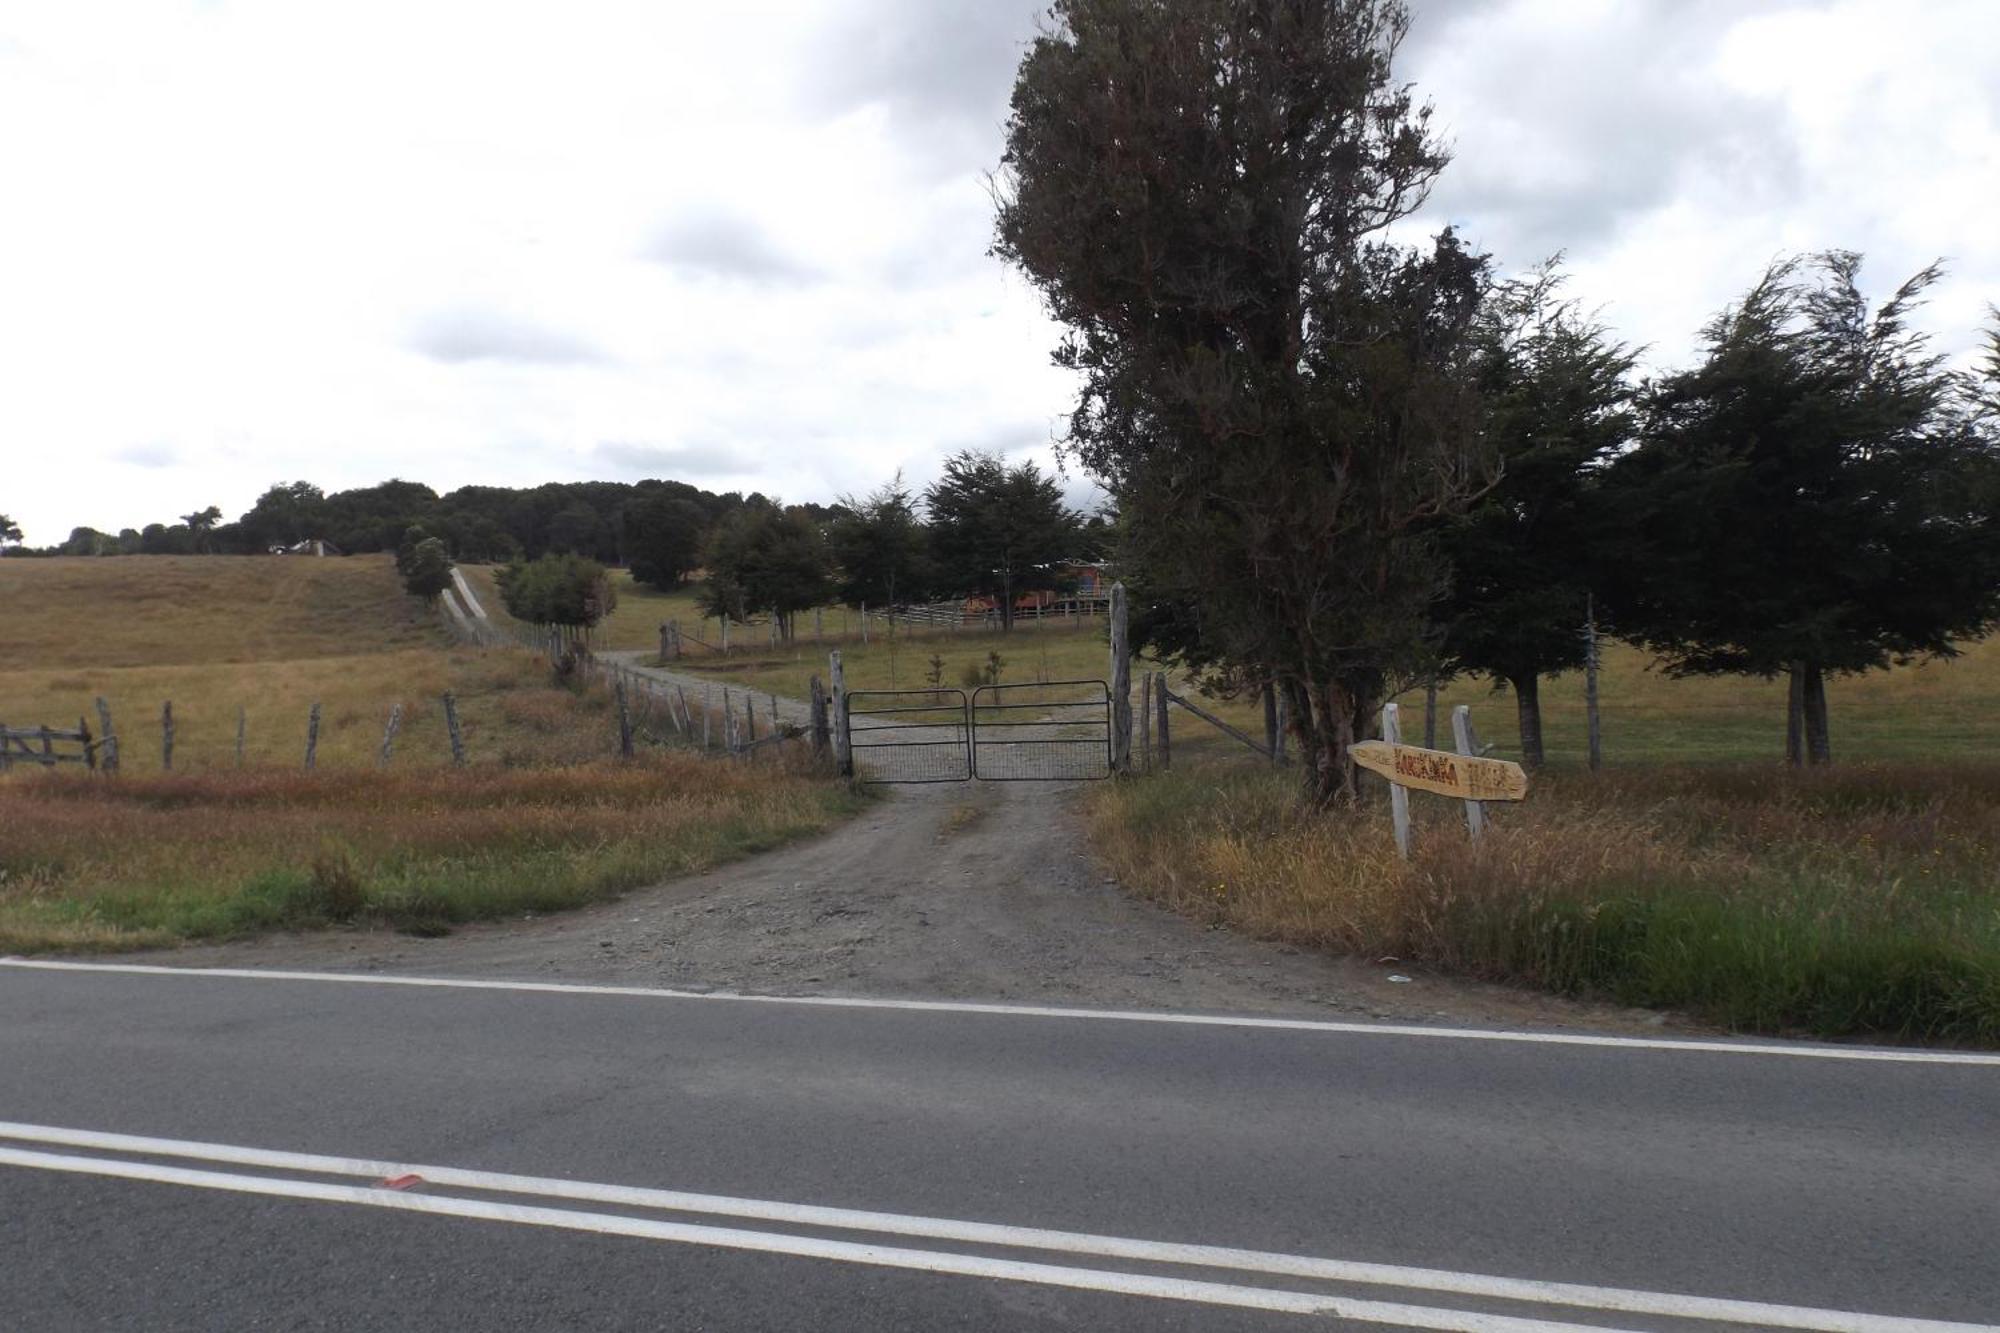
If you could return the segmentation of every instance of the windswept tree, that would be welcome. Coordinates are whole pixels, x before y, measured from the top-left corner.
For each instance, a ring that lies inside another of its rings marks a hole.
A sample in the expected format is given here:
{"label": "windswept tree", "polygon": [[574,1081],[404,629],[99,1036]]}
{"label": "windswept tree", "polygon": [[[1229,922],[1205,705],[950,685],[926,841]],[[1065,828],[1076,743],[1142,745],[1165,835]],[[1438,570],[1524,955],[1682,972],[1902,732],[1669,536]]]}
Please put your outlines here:
{"label": "windswept tree", "polygon": [[842,510],[827,527],[828,543],[838,572],[837,595],[846,604],[900,605],[928,596],[934,578],[927,528],[918,513],[914,499],[899,471],[891,481],[864,497],[841,496]]}
{"label": "windswept tree", "polygon": [[1321,805],[1356,792],[1349,749],[1392,682],[1424,658],[1432,602],[1449,578],[1435,535],[1488,481],[1471,372],[1474,321],[1487,280],[1486,263],[1446,232],[1420,251],[1386,244],[1381,231],[1418,208],[1448,157],[1430,130],[1430,112],[1391,71],[1410,14],[1394,0],[1056,0],[1052,29],[1033,43],[1017,73],[1000,187],[996,253],[1024,270],[1068,332],[1055,357],[1084,381],[1065,447],[1113,493],[1125,529],[1119,561],[1149,606],[1172,608],[1169,648],[1191,662],[1278,681],[1304,752],[1308,798]]}
{"label": "windswept tree", "polygon": [[1506,682],[1515,694],[1523,759],[1532,768],[1544,761],[1538,687],[1542,676],[1584,666],[1582,633],[1599,559],[1617,544],[1595,484],[1598,474],[1632,436],[1632,353],[1560,295],[1561,275],[1551,263],[1527,278],[1499,285],[1491,294],[1480,322],[1478,366],[1486,436],[1503,470],[1497,483],[1447,535],[1445,546],[1452,563],[1452,590],[1440,613],[1444,628],[1440,653],[1447,672],[1472,671]]}
{"label": "windswept tree", "polygon": [[16,522],[6,515],[0,513],[0,549],[21,543],[23,539],[23,532]]}
{"label": "windswept tree", "polygon": [[1788,675],[1795,718],[1789,754],[1822,763],[1832,758],[1824,680],[1922,658],[1949,657],[2000,619],[2000,522],[1994,441],[1967,405],[1963,381],[1910,325],[1910,314],[1940,274],[1936,264],[1916,274],[1872,313],[1858,285],[1859,254],[1834,251],[1779,263],[1704,329],[1701,363],[1658,382],[1644,395],[1641,443],[1608,472],[1625,528],[1648,554],[1613,571],[1620,632],[1659,652],[1675,674]]}
{"label": "windswept tree", "polygon": [[180,517],[189,532],[193,551],[199,554],[211,553],[213,546],[213,532],[221,517],[221,509],[213,505]]}
{"label": "windswept tree", "polygon": [[924,492],[929,516],[932,556],[938,582],[956,593],[990,596],[998,606],[1002,628],[1011,631],[1017,594],[1053,586],[1059,564],[1077,556],[1081,519],[1064,505],[1061,488],[1031,461],[1010,468],[998,453],[965,450],[946,459],[943,476]]}

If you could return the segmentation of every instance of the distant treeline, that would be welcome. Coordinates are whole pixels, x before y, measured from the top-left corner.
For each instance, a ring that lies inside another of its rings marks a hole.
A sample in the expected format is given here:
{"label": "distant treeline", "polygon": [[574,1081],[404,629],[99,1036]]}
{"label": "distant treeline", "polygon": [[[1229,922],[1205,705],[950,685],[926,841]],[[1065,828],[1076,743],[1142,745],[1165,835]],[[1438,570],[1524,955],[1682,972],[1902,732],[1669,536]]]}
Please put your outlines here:
{"label": "distant treeline", "polygon": [[[691,563],[703,533],[735,509],[772,505],[762,494],[716,493],[677,481],[551,483],[528,488],[468,486],[442,494],[419,482],[391,480],[373,486],[327,493],[306,480],[274,485],[234,522],[223,523],[216,507],[117,534],[79,526],[58,546],[10,550],[9,555],[259,554],[313,540],[326,541],[345,554],[393,551],[413,525],[442,540],[455,560],[501,561],[553,552],[578,553],[613,565],[643,561],[651,538],[663,527],[692,532],[681,542]],[[790,505],[822,522],[839,512],[837,505]],[[665,581],[679,581],[685,566]]]}

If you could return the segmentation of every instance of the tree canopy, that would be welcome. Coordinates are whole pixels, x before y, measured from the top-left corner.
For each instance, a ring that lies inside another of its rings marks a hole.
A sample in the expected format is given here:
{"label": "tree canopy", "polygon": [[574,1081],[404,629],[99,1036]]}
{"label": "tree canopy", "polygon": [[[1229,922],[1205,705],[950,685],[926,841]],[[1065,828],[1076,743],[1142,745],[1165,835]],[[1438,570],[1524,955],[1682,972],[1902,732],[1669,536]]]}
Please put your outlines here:
{"label": "tree canopy", "polygon": [[791,637],[794,613],[825,603],[832,591],[832,570],[824,538],[811,513],[801,509],[783,509],[768,503],[740,508],[717,525],[704,554],[708,576],[697,598],[705,613],[743,622],[754,612],[766,611],[776,616],[786,637]]}
{"label": "tree canopy", "polygon": [[1502,470],[1497,482],[1445,537],[1453,584],[1442,611],[1441,673],[1475,672],[1509,682],[1517,697],[1523,758],[1532,768],[1543,761],[1538,679],[1585,664],[1582,636],[1602,554],[1619,544],[1595,486],[1597,475],[1630,440],[1633,354],[1560,295],[1561,274],[1550,264],[1528,277],[1500,285],[1490,295],[1480,320],[1478,368],[1486,437]]}
{"label": "tree canopy", "polygon": [[929,515],[932,562],[939,582],[957,592],[994,597],[1003,627],[1011,630],[1017,594],[1050,587],[1058,580],[1057,565],[1078,555],[1080,518],[1064,505],[1060,487],[1031,461],[1010,468],[999,454],[967,450],[947,458],[942,477],[924,492]]}
{"label": "tree canopy", "polygon": [[2000,515],[1991,504],[2000,457],[1969,403],[1963,382],[1910,326],[1910,314],[1940,273],[1936,265],[1916,274],[1873,312],[1858,285],[1859,254],[1833,251],[1778,263],[1704,330],[1702,361],[1648,387],[1640,443],[1608,472],[1620,527],[1648,553],[1643,564],[1608,572],[1620,632],[1658,651],[1675,673],[1791,674],[1811,758],[1830,758],[1823,677],[1957,652],[1957,640],[1983,633],[2000,617]]}
{"label": "tree canopy", "polygon": [[579,555],[550,553],[529,562],[515,562],[499,571],[498,582],[504,605],[514,618],[538,625],[560,625],[587,629],[597,624],[616,607],[616,592],[603,565]]}
{"label": "tree canopy", "polygon": [[842,496],[841,511],[827,525],[829,547],[838,571],[838,597],[847,604],[890,606],[922,600],[929,596],[935,577],[928,532],[900,472],[891,481],[864,497]]}
{"label": "tree canopy", "polygon": [[1007,131],[995,250],[1033,280],[1067,333],[1055,359],[1084,380],[1066,446],[1113,494],[1126,525],[1121,564],[1149,604],[1175,606],[1170,647],[1192,660],[1272,679],[1285,691],[1308,764],[1308,794],[1319,804],[1356,789],[1347,749],[1395,675],[1421,658],[1446,568],[1435,534],[1487,481],[1470,361],[1487,264],[1447,231],[1421,251],[1388,245],[1377,234],[1418,207],[1448,158],[1423,107],[1391,71],[1410,16],[1395,0],[1186,0],[1057,0],[1053,29],[1033,44],[1019,68]]}

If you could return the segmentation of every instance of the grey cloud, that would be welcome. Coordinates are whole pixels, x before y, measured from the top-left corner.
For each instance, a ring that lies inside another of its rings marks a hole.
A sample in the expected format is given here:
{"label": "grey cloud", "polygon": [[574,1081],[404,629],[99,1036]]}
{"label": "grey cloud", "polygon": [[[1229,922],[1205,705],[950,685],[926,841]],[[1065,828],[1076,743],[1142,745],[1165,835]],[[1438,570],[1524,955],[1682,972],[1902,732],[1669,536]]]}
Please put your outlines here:
{"label": "grey cloud", "polygon": [[147,443],[127,447],[112,455],[114,461],[139,467],[153,469],[172,467],[181,461],[178,452],[169,445],[158,443]]}
{"label": "grey cloud", "polygon": [[804,285],[819,279],[820,273],[780,247],[753,219],[721,209],[704,209],[685,213],[661,227],[646,250],[646,257],[685,273],[776,285]]}
{"label": "grey cloud", "polygon": [[666,446],[627,442],[606,442],[595,447],[593,455],[619,472],[636,477],[654,477],[666,479],[709,478],[751,473],[756,470],[758,464],[741,449],[706,443]]}
{"label": "grey cloud", "polygon": [[483,309],[459,308],[434,313],[421,321],[410,339],[410,345],[425,356],[450,364],[491,361],[554,365],[596,364],[608,359],[601,350],[584,340],[564,332]]}
{"label": "grey cloud", "polygon": [[1616,232],[1624,222],[1707,185],[1726,190],[1735,209],[1782,199],[1802,174],[1790,126],[1772,103],[1728,93],[1702,74],[1731,21],[1764,6],[1701,0],[1670,5],[1650,0],[1617,9],[1600,27],[1565,30],[1561,38],[1508,22],[1507,6],[1464,0],[1447,8],[1427,41],[1411,47],[1398,71],[1432,99],[1456,151],[1424,216],[1431,224],[1455,223],[1508,266],[1523,266],[1563,250],[1583,252]]}
{"label": "grey cloud", "polygon": [[933,177],[988,170],[997,166],[1015,71],[1046,13],[1046,0],[867,0],[840,6],[815,45],[826,54],[802,92],[808,111],[837,115],[862,106],[882,105],[915,168]]}

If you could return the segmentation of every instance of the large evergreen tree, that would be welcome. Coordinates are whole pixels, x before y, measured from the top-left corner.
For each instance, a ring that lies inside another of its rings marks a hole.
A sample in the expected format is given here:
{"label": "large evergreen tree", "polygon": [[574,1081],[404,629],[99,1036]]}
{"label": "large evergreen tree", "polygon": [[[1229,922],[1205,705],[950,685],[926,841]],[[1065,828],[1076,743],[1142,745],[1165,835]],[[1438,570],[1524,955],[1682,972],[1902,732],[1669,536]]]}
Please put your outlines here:
{"label": "large evergreen tree", "polygon": [[2000,618],[2000,515],[1992,508],[1995,450],[1966,402],[1963,382],[1909,325],[1909,315],[1939,274],[1936,265],[1916,275],[1872,313],[1858,285],[1860,255],[1838,250],[1779,264],[1704,329],[1701,363],[1648,388],[1640,444],[1607,474],[1624,528],[1646,554],[1605,570],[1618,600],[1619,631],[1658,651],[1676,674],[1789,675],[1808,758],[1822,763],[1832,757],[1824,679],[1926,657],[1948,657]]}
{"label": "large evergreen tree", "polygon": [[902,605],[928,597],[933,577],[929,534],[917,510],[914,498],[898,473],[891,481],[864,497],[842,496],[841,509],[827,527],[829,546],[838,571],[837,594],[845,604]]}
{"label": "large evergreen tree", "polygon": [[1379,233],[1417,208],[1448,158],[1421,107],[1390,68],[1410,18],[1397,0],[1057,0],[1052,30],[1033,44],[1019,69],[1008,128],[996,251],[1025,270],[1069,332],[1056,357],[1084,380],[1067,447],[1114,495],[1127,532],[1119,559],[1150,606],[1173,606],[1174,647],[1190,660],[1276,680],[1287,695],[1315,804],[1356,791],[1349,749],[1391,682],[1423,657],[1433,600],[1447,580],[1434,529],[1467,503],[1486,481],[1470,366],[1472,324],[1486,280],[1484,262],[1446,233],[1420,252],[1384,244]]}
{"label": "large evergreen tree", "polygon": [[622,543],[634,581],[666,591],[680,587],[699,565],[707,521],[702,509],[690,500],[661,494],[628,503],[622,512]]}
{"label": "large evergreen tree", "polygon": [[1630,440],[1633,354],[1559,295],[1561,278],[1551,264],[1528,278],[1496,287],[1482,315],[1479,364],[1486,433],[1503,470],[1499,481],[1446,537],[1454,572],[1451,593],[1442,611],[1444,670],[1478,672],[1506,682],[1515,692],[1523,760],[1533,768],[1544,760],[1538,686],[1541,676],[1583,666],[1582,634],[1598,560],[1616,543],[1594,486],[1597,472]]}
{"label": "large evergreen tree", "polygon": [[796,612],[823,604],[832,592],[832,573],[825,540],[811,514],[801,509],[782,509],[772,503],[747,504],[720,522],[708,540],[704,561],[708,574],[697,599],[705,613],[744,622],[755,611],[767,611],[778,618],[781,634],[790,639]]}
{"label": "large evergreen tree", "polygon": [[1031,461],[1010,468],[999,454],[967,450],[947,458],[942,477],[924,492],[930,520],[931,548],[939,582],[956,593],[992,596],[999,610],[1002,628],[1012,630],[1016,594],[1053,586],[1060,562],[1076,557],[1080,518],[1064,505],[1060,487]]}

